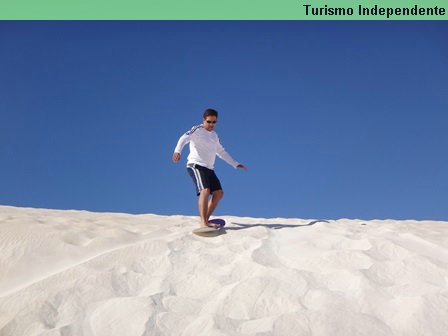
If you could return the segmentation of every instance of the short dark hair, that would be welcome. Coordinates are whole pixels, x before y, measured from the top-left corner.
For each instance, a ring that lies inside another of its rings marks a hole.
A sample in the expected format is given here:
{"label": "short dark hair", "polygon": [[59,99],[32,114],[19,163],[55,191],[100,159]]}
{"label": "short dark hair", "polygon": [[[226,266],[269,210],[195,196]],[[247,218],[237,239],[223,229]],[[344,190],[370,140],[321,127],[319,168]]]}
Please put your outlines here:
{"label": "short dark hair", "polygon": [[215,116],[217,119],[218,115],[218,112],[216,110],[209,108],[207,109],[206,109],[203,115],[203,117],[204,119],[209,116]]}

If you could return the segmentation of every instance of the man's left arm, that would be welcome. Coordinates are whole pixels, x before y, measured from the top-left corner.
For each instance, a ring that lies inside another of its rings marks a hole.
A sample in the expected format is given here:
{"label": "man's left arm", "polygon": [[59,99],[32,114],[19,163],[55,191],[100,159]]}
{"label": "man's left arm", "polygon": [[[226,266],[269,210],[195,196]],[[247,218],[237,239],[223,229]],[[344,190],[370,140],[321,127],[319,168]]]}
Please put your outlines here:
{"label": "man's left arm", "polygon": [[237,169],[239,169],[247,171],[247,168],[243,165],[238,162],[231,157],[231,156],[225,149],[219,141],[218,143],[217,154],[219,158],[220,158],[226,162],[230,165]]}

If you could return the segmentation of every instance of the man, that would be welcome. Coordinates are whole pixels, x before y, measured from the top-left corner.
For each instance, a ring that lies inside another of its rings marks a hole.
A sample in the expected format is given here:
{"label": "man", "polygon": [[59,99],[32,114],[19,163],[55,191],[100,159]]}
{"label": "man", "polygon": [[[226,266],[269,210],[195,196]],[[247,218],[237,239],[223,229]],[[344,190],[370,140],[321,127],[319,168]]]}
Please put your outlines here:
{"label": "man", "polygon": [[233,159],[225,150],[221,144],[217,134],[214,130],[218,119],[218,114],[216,110],[208,109],[203,113],[203,124],[195,126],[183,135],[179,139],[173,155],[173,162],[176,163],[180,161],[182,149],[188,143],[190,143],[190,153],[187,159],[187,169],[196,187],[197,195],[199,196],[198,205],[201,222],[199,226],[204,227],[215,227],[209,221],[210,217],[216,208],[223,195],[223,191],[219,180],[214,171],[214,166],[216,155],[235,168],[247,171],[247,168]]}

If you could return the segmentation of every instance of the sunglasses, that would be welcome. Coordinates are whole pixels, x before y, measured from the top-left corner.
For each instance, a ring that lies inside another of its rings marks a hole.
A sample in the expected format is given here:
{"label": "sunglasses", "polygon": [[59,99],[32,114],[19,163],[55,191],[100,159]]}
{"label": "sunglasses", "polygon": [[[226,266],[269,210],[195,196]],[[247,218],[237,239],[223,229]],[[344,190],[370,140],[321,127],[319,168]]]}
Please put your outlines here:
{"label": "sunglasses", "polygon": [[207,120],[205,121],[209,124],[216,124],[217,121],[213,121]]}

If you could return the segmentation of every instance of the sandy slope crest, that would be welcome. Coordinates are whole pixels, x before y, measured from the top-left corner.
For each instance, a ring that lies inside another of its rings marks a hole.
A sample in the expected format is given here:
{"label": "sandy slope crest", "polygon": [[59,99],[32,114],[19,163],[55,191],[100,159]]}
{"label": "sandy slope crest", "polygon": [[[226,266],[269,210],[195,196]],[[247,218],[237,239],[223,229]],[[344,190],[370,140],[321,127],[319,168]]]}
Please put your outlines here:
{"label": "sandy slope crest", "polygon": [[325,221],[276,218],[272,219],[225,217],[228,223],[225,233],[212,239],[192,235],[191,231],[197,224],[197,217],[116,214],[6,207],[0,206],[0,336],[37,335],[53,336],[110,335],[328,335],[445,335],[448,328],[448,222],[422,221],[371,221],[349,220]]}

